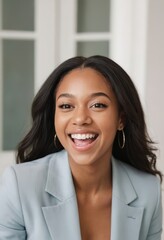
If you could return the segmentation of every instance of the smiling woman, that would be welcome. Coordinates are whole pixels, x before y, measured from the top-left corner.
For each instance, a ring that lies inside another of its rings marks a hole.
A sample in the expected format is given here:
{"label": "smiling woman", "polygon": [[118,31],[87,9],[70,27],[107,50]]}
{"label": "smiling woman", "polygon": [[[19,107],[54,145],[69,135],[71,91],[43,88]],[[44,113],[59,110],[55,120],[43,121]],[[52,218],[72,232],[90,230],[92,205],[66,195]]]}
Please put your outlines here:
{"label": "smiling woman", "polygon": [[162,181],[162,173],[156,169],[156,161],[155,148],[147,132],[142,108],[138,94],[133,83],[127,73],[116,63],[108,58],[100,56],[93,56],[88,58],[76,57],[69,59],[57,67],[45,82],[36,96],[32,106],[33,125],[30,131],[21,142],[18,147],[17,163],[22,163],[11,167],[5,172],[0,190],[0,205],[2,210],[0,214],[0,239],[22,239],[91,240],[110,240],[141,240],[150,240],[161,239],[162,223],[160,177]]}
{"label": "smiling woman", "polygon": [[121,118],[122,114],[118,109],[117,101],[112,89],[103,75],[91,68],[87,67],[88,68],[78,68],[73,70],[64,77],[58,85],[56,92],[56,102],[55,121],[56,133],[60,141],[69,154],[70,162],[74,161],[80,164],[92,164],[96,161],[105,161],[109,162],[112,154],[112,147],[117,130],[121,130],[124,126],[123,121]]}

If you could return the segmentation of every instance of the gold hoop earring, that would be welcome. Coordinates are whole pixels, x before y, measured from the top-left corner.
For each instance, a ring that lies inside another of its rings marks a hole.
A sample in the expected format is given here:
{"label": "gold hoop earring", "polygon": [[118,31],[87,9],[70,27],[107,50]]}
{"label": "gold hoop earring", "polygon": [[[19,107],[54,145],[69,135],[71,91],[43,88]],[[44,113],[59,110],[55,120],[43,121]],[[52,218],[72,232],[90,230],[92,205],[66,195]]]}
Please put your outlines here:
{"label": "gold hoop earring", "polygon": [[121,149],[123,149],[125,146],[125,134],[123,129],[118,132],[122,132],[122,145],[120,139],[120,134],[118,134],[118,144]]}

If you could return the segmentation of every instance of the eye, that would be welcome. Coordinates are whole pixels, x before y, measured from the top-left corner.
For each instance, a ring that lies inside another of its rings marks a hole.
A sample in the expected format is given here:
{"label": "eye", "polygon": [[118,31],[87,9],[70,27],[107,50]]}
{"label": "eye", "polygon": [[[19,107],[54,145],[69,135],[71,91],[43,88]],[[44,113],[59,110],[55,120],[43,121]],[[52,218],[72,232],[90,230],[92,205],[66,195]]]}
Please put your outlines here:
{"label": "eye", "polygon": [[68,110],[73,108],[73,106],[69,104],[62,104],[58,106],[60,107],[59,108],[64,110]]}
{"label": "eye", "polygon": [[108,106],[106,104],[100,103],[96,103],[91,106],[93,108],[106,108]]}

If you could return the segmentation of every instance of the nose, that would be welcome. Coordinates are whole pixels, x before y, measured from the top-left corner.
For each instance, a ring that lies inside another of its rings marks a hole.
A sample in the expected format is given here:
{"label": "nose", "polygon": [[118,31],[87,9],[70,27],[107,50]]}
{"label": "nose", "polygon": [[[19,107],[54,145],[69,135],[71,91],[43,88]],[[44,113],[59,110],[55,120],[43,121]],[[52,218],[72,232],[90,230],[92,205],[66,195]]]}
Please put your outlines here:
{"label": "nose", "polygon": [[91,124],[92,123],[92,119],[90,115],[88,110],[83,107],[80,107],[78,108],[74,111],[73,122],[74,125],[78,125],[78,126]]}

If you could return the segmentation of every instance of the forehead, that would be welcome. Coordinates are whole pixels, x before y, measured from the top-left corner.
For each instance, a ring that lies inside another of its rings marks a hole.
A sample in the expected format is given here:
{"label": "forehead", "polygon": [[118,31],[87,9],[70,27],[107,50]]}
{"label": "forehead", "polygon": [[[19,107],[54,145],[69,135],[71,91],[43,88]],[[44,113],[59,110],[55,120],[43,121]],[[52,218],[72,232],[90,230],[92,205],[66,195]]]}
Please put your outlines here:
{"label": "forehead", "polygon": [[110,84],[102,74],[95,70],[91,68],[78,68],[76,69],[75,69],[66,74],[61,80],[57,88],[56,93],[61,92],[61,91],[64,92],[77,93],[77,91],[83,93],[98,91],[103,91],[107,92],[111,91],[111,87]]}

